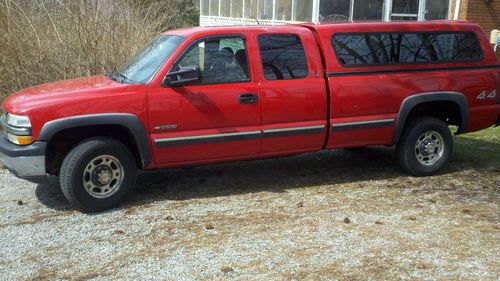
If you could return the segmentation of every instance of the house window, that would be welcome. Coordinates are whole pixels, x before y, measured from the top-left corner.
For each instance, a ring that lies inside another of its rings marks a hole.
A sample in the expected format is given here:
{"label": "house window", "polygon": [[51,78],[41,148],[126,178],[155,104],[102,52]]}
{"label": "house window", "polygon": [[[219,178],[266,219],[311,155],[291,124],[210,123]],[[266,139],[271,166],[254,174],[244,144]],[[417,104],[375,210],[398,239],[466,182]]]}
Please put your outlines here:
{"label": "house window", "polygon": [[384,0],[354,0],[353,9],[353,14],[352,16],[353,20],[383,20]]}
{"label": "house window", "polygon": [[255,0],[244,0],[245,8],[244,14],[243,17],[245,18],[252,19],[256,19],[257,17],[257,12],[258,8],[257,1]]}
{"label": "house window", "polygon": [[209,14],[209,0],[201,0],[200,3],[200,15],[204,16],[208,16]]}
{"label": "house window", "polygon": [[287,21],[291,20],[292,14],[292,0],[276,0],[276,14],[275,19],[278,20],[285,20]]}
{"label": "house window", "polygon": [[431,20],[444,19],[448,18],[449,8],[450,3],[448,2],[451,0],[427,0],[426,3],[426,12],[425,19],[427,20]]}
{"label": "house window", "polygon": [[219,0],[209,0],[209,15],[212,16],[219,16]]}
{"label": "house window", "polygon": [[[212,25],[229,24],[237,24],[236,20],[232,21],[216,19],[219,17],[230,17],[236,19],[254,19],[256,24],[259,20],[266,24],[274,24],[293,21],[304,22],[309,22],[318,20],[322,22],[357,21],[370,20],[374,21],[385,20],[409,20],[416,21],[444,19],[449,17],[452,0],[200,0],[200,16],[204,17],[209,16],[214,18],[204,22]],[[318,7],[318,11],[312,12]],[[240,21],[247,23],[251,21]]]}
{"label": "house window", "polygon": [[312,16],[313,0],[301,0],[303,1],[296,0],[294,3],[295,16],[295,20],[298,21],[303,21],[308,22],[312,21]]}
{"label": "house window", "polygon": [[346,21],[350,20],[351,6],[351,0],[333,0],[329,1],[320,1],[320,21],[329,22]]}
{"label": "house window", "polygon": [[267,19],[272,19],[273,17],[273,0],[259,0],[258,3],[258,18],[266,20]]}
{"label": "house window", "polygon": [[242,17],[243,1],[244,0],[231,0],[231,17],[236,18],[240,18]]}
{"label": "house window", "polygon": [[419,6],[419,0],[393,0],[392,7],[392,15],[391,19],[394,20],[417,20],[418,18]]}
{"label": "house window", "polygon": [[231,0],[219,0],[220,2],[220,16],[223,17],[230,17],[231,9]]}

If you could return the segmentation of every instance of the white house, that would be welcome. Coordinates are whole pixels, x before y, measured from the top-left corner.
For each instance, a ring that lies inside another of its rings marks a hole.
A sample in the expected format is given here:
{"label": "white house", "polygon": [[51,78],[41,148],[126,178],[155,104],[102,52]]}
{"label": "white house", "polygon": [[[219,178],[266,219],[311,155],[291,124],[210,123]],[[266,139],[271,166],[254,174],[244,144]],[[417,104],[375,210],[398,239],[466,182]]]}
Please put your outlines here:
{"label": "white house", "polygon": [[200,0],[200,26],[227,25],[266,24],[281,24],[297,22],[312,22],[364,20],[423,20],[446,19],[451,18],[452,0]]}

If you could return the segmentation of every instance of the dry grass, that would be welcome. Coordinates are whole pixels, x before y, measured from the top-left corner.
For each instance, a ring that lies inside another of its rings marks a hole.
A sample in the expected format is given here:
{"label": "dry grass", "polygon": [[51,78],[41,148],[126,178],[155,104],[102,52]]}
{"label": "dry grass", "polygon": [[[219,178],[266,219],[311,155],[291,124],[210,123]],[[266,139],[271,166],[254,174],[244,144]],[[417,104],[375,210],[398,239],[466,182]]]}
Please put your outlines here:
{"label": "dry grass", "polygon": [[121,65],[135,52],[155,35],[167,29],[196,24],[193,20],[194,7],[187,1],[165,0],[159,1],[133,0],[117,0],[113,1],[101,0],[84,1],[44,0],[36,1],[14,0],[1,0],[0,5],[0,100],[16,90],[44,82],[98,74],[114,69]]}

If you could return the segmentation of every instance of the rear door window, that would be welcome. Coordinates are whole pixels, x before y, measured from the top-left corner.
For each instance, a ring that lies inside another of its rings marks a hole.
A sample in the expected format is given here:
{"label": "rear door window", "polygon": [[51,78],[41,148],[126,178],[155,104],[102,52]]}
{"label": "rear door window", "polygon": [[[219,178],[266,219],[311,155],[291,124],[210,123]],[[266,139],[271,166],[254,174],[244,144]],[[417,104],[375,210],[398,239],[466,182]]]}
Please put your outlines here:
{"label": "rear door window", "polygon": [[333,36],[331,42],[338,58],[341,64],[345,66],[356,66],[421,63],[438,63],[457,62],[478,61],[482,59],[483,55],[481,47],[474,33],[470,32],[461,32],[439,33],[423,32],[421,33],[368,33],[346,34],[337,34]]}
{"label": "rear door window", "polygon": [[305,78],[308,73],[308,65],[303,45],[299,36],[292,34],[264,34],[258,36],[258,41],[264,74],[266,80],[284,80]]}

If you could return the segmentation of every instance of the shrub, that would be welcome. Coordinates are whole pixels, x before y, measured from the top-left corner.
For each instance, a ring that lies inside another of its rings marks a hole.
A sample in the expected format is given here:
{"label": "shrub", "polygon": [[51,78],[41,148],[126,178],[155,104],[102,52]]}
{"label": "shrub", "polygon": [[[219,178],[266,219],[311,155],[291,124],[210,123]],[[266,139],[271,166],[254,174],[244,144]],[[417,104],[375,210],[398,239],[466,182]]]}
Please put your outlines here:
{"label": "shrub", "polygon": [[155,1],[147,0],[88,0],[84,1],[40,0],[36,1],[18,0],[2,0],[0,4],[0,100],[16,90],[45,82],[99,74],[115,69],[120,66],[155,35],[168,29],[196,24],[196,10],[190,1],[166,0]]}

